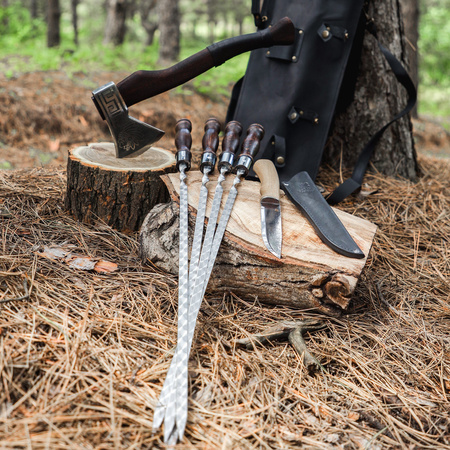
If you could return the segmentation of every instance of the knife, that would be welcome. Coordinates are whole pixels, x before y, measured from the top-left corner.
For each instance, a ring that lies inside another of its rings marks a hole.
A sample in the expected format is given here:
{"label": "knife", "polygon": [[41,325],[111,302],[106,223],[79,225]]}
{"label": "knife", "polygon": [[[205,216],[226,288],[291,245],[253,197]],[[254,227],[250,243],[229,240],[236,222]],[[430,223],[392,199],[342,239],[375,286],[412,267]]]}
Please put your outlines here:
{"label": "knife", "polygon": [[361,259],[366,256],[357,245],[331,207],[326,201],[307,172],[303,171],[296,174],[288,181],[282,181],[281,185],[283,189],[292,202],[296,205],[305,216],[323,242],[336,252],[347,257]]}
{"label": "knife", "polygon": [[277,171],[272,161],[267,159],[261,159],[255,162],[253,169],[260,179],[261,185],[260,192],[261,196],[260,200],[261,208],[261,232],[264,243],[267,249],[278,258],[281,258],[282,236],[280,196],[280,185]]}

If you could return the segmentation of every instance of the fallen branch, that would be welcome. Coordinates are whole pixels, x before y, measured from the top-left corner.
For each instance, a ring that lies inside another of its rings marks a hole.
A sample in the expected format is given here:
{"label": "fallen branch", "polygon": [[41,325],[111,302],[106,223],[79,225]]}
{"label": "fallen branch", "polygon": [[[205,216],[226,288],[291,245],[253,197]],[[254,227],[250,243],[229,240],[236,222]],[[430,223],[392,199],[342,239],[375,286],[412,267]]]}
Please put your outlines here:
{"label": "fallen branch", "polygon": [[285,321],[271,326],[261,333],[252,335],[247,338],[234,340],[236,344],[244,346],[248,349],[253,349],[256,344],[263,345],[271,341],[278,339],[283,339],[287,338],[296,351],[302,356],[304,365],[308,368],[313,367],[322,368],[320,363],[308,350],[305,342],[303,338],[304,333],[308,332],[317,331],[325,328],[326,324],[316,319],[306,319],[299,321]]}
{"label": "fallen branch", "polygon": [[15,298],[8,299],[4,299],[0,300],[0,304],[8,303],[12,302],[28,300],[30,296],[29,295],[28,287],[27,282],[28,281],[24,280],[23,285],[25,292],[25,293],[23,296]]}

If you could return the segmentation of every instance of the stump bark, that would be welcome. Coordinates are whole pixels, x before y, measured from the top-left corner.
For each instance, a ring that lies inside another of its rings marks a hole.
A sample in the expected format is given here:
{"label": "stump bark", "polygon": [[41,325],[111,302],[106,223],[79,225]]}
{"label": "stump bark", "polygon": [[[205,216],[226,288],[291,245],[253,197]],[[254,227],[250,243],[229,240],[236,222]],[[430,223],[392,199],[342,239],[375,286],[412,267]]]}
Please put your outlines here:
{"label": "stump bark", "polygon": [[[259,192],[260,183],[246,180],[241,183],[236,201],[208,286],[208,291],[220,294],[232,292],[245,298],[252,297],[266,303],[289,306],[300,309],[313,309],[329,315],[338,315],[347,308],[369,253],[377,227],[369,222],[335,209],[337,214],[366,256],[360,260],[348,258],[338,254],[323,244],[304,217],[285,196],[281,200],[283,231],[282,259],[275,258],[265,247],[261,235]],[[143,261],[150,260],[152,264],[173,274],[178,274],[179,206],[179,174],[170,174],[161,178],[167,186],[173,201],[169,203],[155,206],[146,217],[140,232],[140,250]],[[192,170],[188,175],[188,184],[190,215],[189,236],[192,240],[202,174]],[[210,192],[206,215],[208,219],[217,177],[211,177],[209,188]],[[233,179],[230,175],[224,185],[223,207]]]}
{"label": "stump bark", "polygon": [[69,151],[67,171],[67,189],[65,201],[65,207],[77,220],[87,223],[93,223],[100,220],[122,232],[138,231],[144,219],[154,205],[169,201],[170,197],[167,189],[160,177],[166,173],[175,171],[175,159],[172,153],[164,149],[154,148],[135,158],[120,159],[116,158],[113,143],[100,143],[72,149]]}

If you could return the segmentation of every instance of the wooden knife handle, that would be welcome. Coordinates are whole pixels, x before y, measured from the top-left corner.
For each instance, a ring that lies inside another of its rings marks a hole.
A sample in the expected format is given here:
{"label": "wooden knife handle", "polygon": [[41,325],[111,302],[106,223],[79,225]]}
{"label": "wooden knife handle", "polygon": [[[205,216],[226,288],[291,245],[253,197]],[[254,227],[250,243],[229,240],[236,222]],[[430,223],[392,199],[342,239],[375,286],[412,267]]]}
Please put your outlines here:
{"label": "wooden knife handle", "polygon": [[184,163],[186,166],[186,171],[190,169],[191,165],[191,157],[192,135],[191,137],[192,126],[191,122],[187,119],[180,119],[177,123],[175,129],[176,133],[175,140],[175,145],[177,150],[176,159],[176,166],[178,170],[181,163]]}
{"label": "wooden knife handle", "polygon": [[295,28],[291,20],[285,17],[272,26],[264,30],[249,34],[223,40],[210,46],[167,69],[154,71],[146,71],[142,70],[135,72],[117,84],[118,89],[127,106],[129,106],[174,88],[205,72],[213,67],[217,67],[233,57],[245,52],[261,48],[270,47],[274,45],[288,45],[293,43],[295,38]]}
{"label": "wooden knife handle", "polygon": [[259,178],[261,183],[260,192],[261,198],[268,197],[274,198],[278,200],[280,199],[280,184],[278,174],[276,169],[272,161],[267,159],[260,159],[254,163],[253,169]]}
{"label": "wooden knife handle", "polygon": [[236,166],[236,170],[244,170],[246,176],[250,168],[253,163],[254,158],[257,154],[260,148],[260,144],[265,132],[263,127],[259,124],[253,124],[249,126],[247,131],[247,135],[242,145],[242,148],[237,165]]}
{"label": "wooden knife handle", "polygon": [[231,121],[225,126],[224,137],[222,143],[222,152],[219,159],[218,168],[220,171],[224,167],[227,171],[231,171],[233,167],[236,153],[239,147],[240,141],[240,137],[242,133],[243,129],[241,124],[237,121]]}
{"label": "wooden knife handle", "polygon": [[204,173],[205,168],[209,167],[211,172],[213,170],[216,162],[216,154],[219,144],[219,134],[221,129],[221,125],[219,121],[215,118],[211,118],[206,121],[204,129],[205,132],[202,141],[203,154],[201,159],[200,170]]}

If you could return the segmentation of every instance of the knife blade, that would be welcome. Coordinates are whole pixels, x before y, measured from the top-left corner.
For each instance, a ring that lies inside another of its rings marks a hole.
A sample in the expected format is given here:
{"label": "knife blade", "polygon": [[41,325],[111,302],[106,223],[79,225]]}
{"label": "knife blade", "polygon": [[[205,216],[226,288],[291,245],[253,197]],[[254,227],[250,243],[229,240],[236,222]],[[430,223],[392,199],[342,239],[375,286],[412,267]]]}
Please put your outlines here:
{"label": "knife blade", "polygon": [[261,231],[264,244],[269,251],[278,258],[281,258],[282,236],[281,210],[280,201],[280,185],[277,171],[272,161],[267,159],[260,159],[254,163],[253,169],[259,178],[261,183],[260,193],[261,195],[260,201],[261,221]]}
{"label": "knife blade", "polygon": [[361,259],[366,256],[357,245],[331,207],[326,201],[307,172],[303,171],[295,175],[288,181],[283,181],[281,184],[282,188],[290,199],[305,216],[323,242],[332,249],[338,253],[347,257]]}

